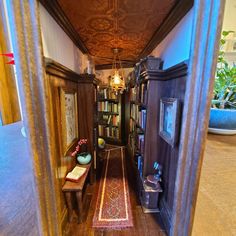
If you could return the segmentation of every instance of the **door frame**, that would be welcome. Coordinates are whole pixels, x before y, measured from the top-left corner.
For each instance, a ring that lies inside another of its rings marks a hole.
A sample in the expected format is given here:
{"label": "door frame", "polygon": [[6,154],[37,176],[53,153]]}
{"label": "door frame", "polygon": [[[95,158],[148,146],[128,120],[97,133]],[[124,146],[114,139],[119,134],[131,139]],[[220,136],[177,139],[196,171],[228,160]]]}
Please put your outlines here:
{"label": "door frame", "polygon": [[[37,201],[35,206],[37,214],[37,226],[39,235],[63,235],[62,231],[60,227],[59,215],[57,210],[60,205],[58,197],[60,193],[60,190],[55,182],[56,170],[54,169],[56,158],[53,127],[50,113],[49,90],[49,85],[46,79],[45,66],[43,60],[43,54],[39,15],[39,2],[36,0],[31,0],[27,1],[23,0],[5,0],[0,2],[0,13],[5,13],[8,18],[14,56],[17,80],[20,98],[23,123],[26,131],[27,139],[27,146],[31,157],[33,181],[33,188]],[[4,22],[6,28],[8,23]]]}
{"label": "door frame", "polygon": [[194,11],[192,31],[192,39],[190,51],[189,66],[184,104],[180,142],[177,172],[175,184],[174,203],[172,219],[171,224],[170,235],[178,235],[183,236],[191,235],[200,176],[201,169],[206,140],[211,102],[218,54],[224,10],[225,0],[194,0]]}
{"label": "door frame", "polygon": [[[192,227],[201,167],[207,132],[211,94],[213,87],[218,49],[223,16],[223,12],[225,0],[194,0],[194,13],[191,48],[185,100],[185,105],[183,113],[183,120],[181,132],[179,157],[176,181],[175,186],[174,209],[171,224],[170,235],[190,235]],[[39,6],[37,0],[26,1],[22,0],[17,1],[9,0],[8,5],[11,16],[10,23],[16,69],[21,100],[23,119],[24,124],[27,129],[28,143],[32,158],[35,187],[35,191],[38,198],[38,227],[42,235],[61,235],[60,229],[58,229],[59,221],[57,213],[57,198],[58,190],[54,181],[52,164],[54,152],[54,145],[53,141],[54,135],[50,122],[50,111],[48,102],[48,85],[45,78],[45,67],[43,63],[43,55],[39,16]]]}

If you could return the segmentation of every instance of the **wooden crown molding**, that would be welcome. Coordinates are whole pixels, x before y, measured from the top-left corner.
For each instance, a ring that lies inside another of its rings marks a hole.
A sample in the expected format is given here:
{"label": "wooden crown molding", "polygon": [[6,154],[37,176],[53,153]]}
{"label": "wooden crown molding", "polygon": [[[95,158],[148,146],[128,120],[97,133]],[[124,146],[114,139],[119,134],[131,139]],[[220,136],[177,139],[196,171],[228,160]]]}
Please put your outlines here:
{"label": "wooden crown molding", "polygon": [[70,38],[81,51],[83,53],[89,54],[89,52],[87,48],[81,39],[79,35],[72,25],[67,17],[56,0],[39,0],[41,4],[45,7],[50,14],[61,27],[64,31]]}
{"label": "wooden crown molding", "polygon": [[179,22],[187,13],[193,6],[194,0],[181,0],[183,1],[178,1],[177,3],[161,25],[156,31],[149,42],[148,42],[146,46],[142,51],[139,56],[138,59],[145,57],[151,53],[157,46]]}
{"label": "wooden crown molding", "polygon": [[[99,70],[112,69],[112,63],[108,64],[104,64],[98,65],[95,66],[95,70]],[[131,62],[133,61],[129,62],[122,62],[122,68],[133,68],[135,66],[135,62]]]}
{"label": "wooden crown molding", "polygon": [[95,75],[93,74],[89,74],[85,73],[83,74],[79,74],[73,71],[57,62],[49,58],[46,58],[45,56],[44,61],[46,72],[47,74],[59,77],[64,79],[73,81],[79,83],[92,83],[96,84],[99,82],[95,79]]}
{"label": "wooden crown molding", "polygon": [[145,80],[156,80],[163,81],[175,79],[180,78],[187,75],[188,71],[188,61],[186,60],[171,67],[164,70],[148,70],[141,73],[141,77],[145,78]]}

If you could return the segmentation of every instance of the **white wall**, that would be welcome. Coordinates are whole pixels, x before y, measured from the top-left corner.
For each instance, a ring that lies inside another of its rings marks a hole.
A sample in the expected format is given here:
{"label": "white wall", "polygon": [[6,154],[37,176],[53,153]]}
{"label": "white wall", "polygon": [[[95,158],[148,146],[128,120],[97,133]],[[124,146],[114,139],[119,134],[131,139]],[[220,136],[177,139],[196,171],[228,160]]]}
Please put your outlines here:
{"label": "white wall", "polygon": [[236,0],[226,0],[225,10],[224,14],[222,30],[225,31],[235,31],[234,34],[229,34],[226,39],[226,43],[223,49],[224,51],[225,49],[225,58],[229,65],[233,66],[233,64],[236,64],[236,50],[234,49],[236,44]]}
{"label": "white wall", "polygon": [[227,31],[231,30],[236,31],[236,0],[226,0],[225,10],[224,14],[223,25],[223,30]]}
{"label": "white wall", "polygon": [[44,56],[50,58],[72,70],[78,73],[83,73],[87,63],[87,57],[76,47],[72,41],[56,22],[42,5],[40,4],[39,8],[40,12],[41,34],[42,34],[43,48]]}
{"label": "white wall", "polygon": [[153,51],[150,55],[156,56],[161,58],[165,61],[164,62],[163,68],[165,69],[175,65],[185,60],[189,59],[190,48],[191,42],[192,24],[193,18],[193,9],[191,9],[166,37]]}

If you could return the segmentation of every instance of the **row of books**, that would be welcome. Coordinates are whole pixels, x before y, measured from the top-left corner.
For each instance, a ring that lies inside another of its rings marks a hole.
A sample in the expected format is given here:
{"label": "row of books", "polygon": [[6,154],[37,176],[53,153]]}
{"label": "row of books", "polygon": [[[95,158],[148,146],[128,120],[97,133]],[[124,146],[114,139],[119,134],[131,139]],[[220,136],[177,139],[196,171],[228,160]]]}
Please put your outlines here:
{"label": "row of books", "polygon": [[137,155],[136,159],[137,157],[137,163],[138,171],[141,177],[143,177],[143,156],[141,155]]}
{"label": "row of books", "polygon": [[138,114],[139,110],[138,105],[134,104],[131,104],[130,109],[130,116],[135,120],[139,119],[138,118]]}
{"label": "row of books", "polygon": [[137,101],[138,100],[137,97],[136,88],[134,87],[135,88],[131,88],[130,91],[130,100],[133,101]]}
{"label": "row of books", "polygon": [[112,93],[112,90],[108,88],[103,88],[105,89],[100,89],[98,95],[100,99],[117,99],[117,97],[113,91]]}
{"label": "row of books", "polygon": [[140,85],[142,86],[131,88],[130,93],[130,100],[132,101],[136,101],[141,103],[145,105],[146,103],[147,105],[147,85],[145,84]]}
{"label": "row of books", "polygon": [[130,127],[129,125],[130,129],[130,133],[133,133],[135,131],[136,127],[136,122],[132,119],[130,119]]}
{"label": "row of books", "polygon": [[104,113],[101,117],[100,121],[99,123],[104,125],[108,125],[119,126],[120,120],[120,116],[118,115],[104,115]]}
{"label": "row of books", "polygon": [[137,147],[141,154],[145,153],[144,152],[144,135],[143,134],[141,135],[137,135]]}
{"label": "row of books", "polygon": [[130,113],[131,118],[133,118],[142,129],[145,129],[146,125],[146,109],[139,110],[139,107],[137,105],[133,104],[131,104]]}
{"label": "row of books", "polygon": [[107,127],[102,125],[98,125],[99,136],[106,137],[114,138],[119,139],[119,129],[115,127]]}
{"label": "row of books", "polygon": [[146,109],[141,109],[143,110],[139,111],[138,115],[138,119],[137,119],[139,126],[143,129],[145,129],[146,125]]}
{"label": "row of books", "polygon": [[98,111],[100,111],[113,112],[118,113],[118,104],[116,103],[111,103],[107,101],[102,101],[104,102],[98,102]]}
{"label": "row of books", "polygon": [[136,146],[135,145],[136,141],[135,143],[135,138],[134,134],[129,134],[129,140],[128,138],[129,145],[131,149],[131,153],[133,157],[135,154]]}

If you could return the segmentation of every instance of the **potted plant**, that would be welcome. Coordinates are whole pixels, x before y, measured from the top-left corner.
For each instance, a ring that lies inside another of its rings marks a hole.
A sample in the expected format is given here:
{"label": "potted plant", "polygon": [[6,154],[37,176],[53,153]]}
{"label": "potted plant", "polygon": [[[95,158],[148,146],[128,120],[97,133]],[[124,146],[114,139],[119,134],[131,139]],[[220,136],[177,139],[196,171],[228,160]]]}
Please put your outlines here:
{"label": "potted plant", "polygon": [[91,160],[91,154],[87,152],[87,139],[80,139],[78,142],[78,144],[75,149],[75,151],[70,155],[74,157],[76,156],[78,163],[82,165],[88,164]]}
{"label": "potted plant", "polygon": [[230,34],[235,32],[233,31],[222,31],[222,37],[220,41],[220,49],[219,53],[214,86],[214,90],[212,102],[212,107],[210,113],[209,132],[221,134],[236,134],[236,64],[230,65],[225,59],[225,52],[222,50],[226,42],[226,37]]}

